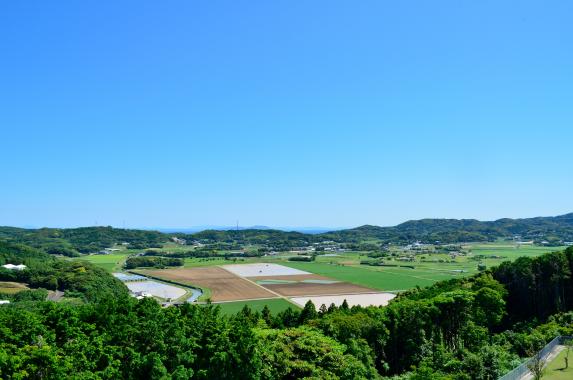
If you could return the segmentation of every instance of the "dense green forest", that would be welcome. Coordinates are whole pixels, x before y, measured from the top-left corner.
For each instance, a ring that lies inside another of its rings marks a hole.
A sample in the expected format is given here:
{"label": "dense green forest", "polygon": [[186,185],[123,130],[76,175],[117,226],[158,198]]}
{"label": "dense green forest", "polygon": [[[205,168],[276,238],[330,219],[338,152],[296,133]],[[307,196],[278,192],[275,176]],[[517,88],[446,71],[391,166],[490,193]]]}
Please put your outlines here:
{"label": "dense green forest", "polygon": [[[79,263],[57,259],[35,249],[12,243],[1,242],[0,261],[29,264],[31,274],[2,272],[3,276],[27,276],[8,279],[40,285],[44,282],[82,296],[85,302],[79,305],[40,301],[30,296],[0,307],[0,377],[8,379],[59,379],[69,377],[80,379],[276,379],[299,378],[334,379],[372,379],[384,377],[396,379],[496,379],[557,334],[573,334],[573,248],[533,258],[522,258],[470,277],[437,283],[431,287],[414,289],[401,294],[386,307],[356,307],[308,304],[300,311],[289,309],[273,316],[267,307],[259,314],[247,308],[232,317],[223,316],[215,306],[186,305],[164,308],[151,299],[138,301],[127,296],[124,287],[108,274]],[[45,277],[35,282],[32,276]]]}
{"label": "dense green forest", "polygon": [[118,229],[110,227],[88,227],[68,229],[51,228],[33,229],[25,229],[10,227],[0,227],[0,239],[6,239],[40,249],[47,253],[68,256],[76,256],[82,253],[92,253],[121,243],[132,249],[158,248],[174,237],[185,239],[189,243],[197,241],[209,245],[209,250],[238,250],[247,245],[269,246],[274,250],[278,251],[307,246],[314,243],[329,241],[346,244],[348,248],[363,250],[368,245],[372,247],[380,247],[366,242],[377,241],[381,244],[405,244],[417,241],[425,243],[449,243],[491,241],[499,239],[510,239],[517,235],[523,239],[551,245],[561,245],[565,242],[573,241],[573,213],[561,216],[520,219],[503,219],[485,222],[474,220],[440,219],[426,219],[406,222],[393,227],[363,226],[357,228],[317,234],[309,234],[268,229],[220,230],[208,230],[191,234],[177,233],[168,234],[155,231]]}
{"label": "dense green forest", "polygon": [[160,247],[169,240],[169,236],[165,234],[155,231],[120,229],[109,227],[87,227],[67,229],[53,228],[31,229],[25,229],[10,227],[0,227],[0,239],[4,238],[15,242],[42,249],[48,253],[57,254],[61,254],[65,256],[73,256],[79,253],[84,253],[95,252],[112,246],[116,244],[128,243],[130,248],[142,249],[156,247]]}

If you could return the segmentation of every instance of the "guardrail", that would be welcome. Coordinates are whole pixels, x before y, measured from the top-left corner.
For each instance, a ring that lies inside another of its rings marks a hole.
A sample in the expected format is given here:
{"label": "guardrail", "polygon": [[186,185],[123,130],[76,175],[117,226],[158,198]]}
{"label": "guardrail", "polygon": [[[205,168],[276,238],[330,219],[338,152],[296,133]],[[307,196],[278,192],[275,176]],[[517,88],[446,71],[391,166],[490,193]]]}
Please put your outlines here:
{"label": "guardrail", "polygon": [[[530,372],[528,365],[532,360],[532,357],[523,362],[523,363],[497,380],[521,380],[524,376]],[[553,350],[557,345],[562,345],[565,341],[569,341],[573,339],[573,336],[558,336],[550,342],[539,351],[540,356],[542,360],[546,360],[548,356]]]}

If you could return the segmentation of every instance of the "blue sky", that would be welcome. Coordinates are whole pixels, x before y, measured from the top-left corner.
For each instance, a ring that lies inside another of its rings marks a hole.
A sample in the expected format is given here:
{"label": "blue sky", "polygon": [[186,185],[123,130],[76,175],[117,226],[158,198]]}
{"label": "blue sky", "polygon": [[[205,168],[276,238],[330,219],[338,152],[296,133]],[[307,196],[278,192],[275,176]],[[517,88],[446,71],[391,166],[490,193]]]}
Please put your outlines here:
{"label": "blue sky", "polygon": [[0,6],[0,112],[2,179],[0,183],[0,225],[65,226],[91,225],[183,227],[199,225],[230,225],[319,226],[392,225],[412,218],[439,217],[488,219],[560,214],[573,211],[573,22],[572,1],[311,1],[65,1],[36,1],[6,2]]}

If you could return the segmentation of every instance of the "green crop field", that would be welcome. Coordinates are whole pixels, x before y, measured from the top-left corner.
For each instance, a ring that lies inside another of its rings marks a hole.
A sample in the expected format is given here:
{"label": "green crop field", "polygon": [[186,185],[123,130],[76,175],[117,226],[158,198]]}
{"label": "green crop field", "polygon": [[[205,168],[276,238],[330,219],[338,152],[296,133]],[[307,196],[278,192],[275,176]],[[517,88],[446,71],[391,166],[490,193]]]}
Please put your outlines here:
{"label": "green crop field", "polygon": [[297,309],[298,307],[284,299],[280,298],[275,299],[255,300],[247,301],[229,302],[214,304],[221,308],[221,313],[228,315],[238,313],[246,304],[254,311],[261,312],[265,305],[267,305],[273,314],[280,312],[289,308]]}
{"label": "green crop field", "polygon": [[212,266],[230,264],[234,262],[227,260],[223,258],[185,258],[184,261],[184,267],[191,267]]}
{"label": "green crop field", "polygon": [[448,277],[442,274],[401,268],[387,268],[363,266],[354,266],[313,262],[284,262],[281,264],[294,268],[340,280],[345,281],[379,290],[392,291],[405,290],[417,286],[425,286],[430,285],[437,281]]}
{"label": "green crop field", "polygon": [[489,255],[502,256],[506,257],[506,260],[514,260],[519,257],[524,256],[534,257],[548,252],[564,250],[567,247],[550,247],[526,245],[516,246],[515,244],[507,243],[491,243],[489,244],[481,244],[469,245],[467,246],[471,251],[473,255]]}
{"label": "green crop field", "polygon": [[109,271],[109,272],[120,271],[122,266],[130,252],[126,251],[105,255],[87,255],[76,258],[73,260],[81,260],[88,261]]}
{"label": "green crop field", "polygon": [[[389,259],[384,261],[390,264],[403,265],[414,265],[414,269],[402,267],[384,267],[360,265],[360,260],[368,258],[364,252],[346,252],[336,256],[318,256],[315,262],[289,262],[283,256],[264,260],[278,263],[298,269],[344,281],[380,290],[391,291],[397,291],[409,289],[418,286],[422,287],[430,285],[438,281],[476,274],[478,262],[483,262],[488,267],[496,266],[505,261],[512,261],[522,256],[534,257],[545,253],[563,249],[563,247],[522,246],[518,248],[509,243],[490,243],[486,244],[465,245],[467,249],[471,250],[471,256],[461,256],[451,260],[447,254],[421,254],[417,256],[414,262],[400,262]],[[480,255],[487,256],[482,260],[472,260],[471,258]],[[420,257],[426,256],[427,261],[422,262]]]}
{"label": "green crop field", "polygon": [[[287,260],[293,253],[286,253],[276,256],[246,258],[235,261],[227,260],[223,258],[186,258],[184,267],[194,267],[261,262],[271,262],[284,265],[340,280],[384,291],[398,291],[405,290],[418,286],[422,287],[431,285],[437,281],[471,275],[478,272],[477,266],[480,262],[485,264],[488,268],[498,265],[504,261],[512,261],[521,256],[537,256],[544,253],[563,249],[563,247],[546,247],[523,245],[518,247],[510,242],[498,242],[496,243],[481,243],[464,245],[464,250],[471,253],[466,256],[461,256],[451,259],[449,255],[444,253],[424,253],[416,255],[414,262],[400,262],[392,258],[384,258],[384,263],[396,265],[413,265],[414,269],[402,267],[387,267],[360,265],[360,261],[368,259],[367,252],[344,252],[332,255],[318,255],[315,262],[291,262]],[[107,255],[95,255],[83,256],[77,259],[87,260],[111,272],[120,270],[128,255],[132,252],[126,250]],[[163,249],[171,252],[184,250],[186,246],[179,246],[171,244]],[[475,259],[479,256],[485,258]]]}

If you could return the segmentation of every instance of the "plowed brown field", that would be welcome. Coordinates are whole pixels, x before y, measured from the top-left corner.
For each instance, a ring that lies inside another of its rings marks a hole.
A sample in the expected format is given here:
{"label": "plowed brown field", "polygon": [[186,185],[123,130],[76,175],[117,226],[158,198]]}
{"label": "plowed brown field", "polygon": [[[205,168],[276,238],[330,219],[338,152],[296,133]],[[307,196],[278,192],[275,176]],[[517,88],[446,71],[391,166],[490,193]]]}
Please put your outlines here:
{"label": "plowed brown field", "polygon": [[316,283],[303,283],[281,284],[264,284],[263,286],[268,289],[284,296],[301,296],[324,295],[344,294],[367,293],[377,292],[375,290],[352,284],[343,282],[339,282],[337,283],[326,284]]}
{"label": "plowed brown field", "polygon": [[187,285],[194,285],[211,289],[211,298],[212,302],[239,300],[265,298],[276,298],[276,295],[253,283],[245,279],[239,277],[219,267],[205,267],[201,268],[164,269],[158,270],[144,270],[139,272],[143,274]]}

